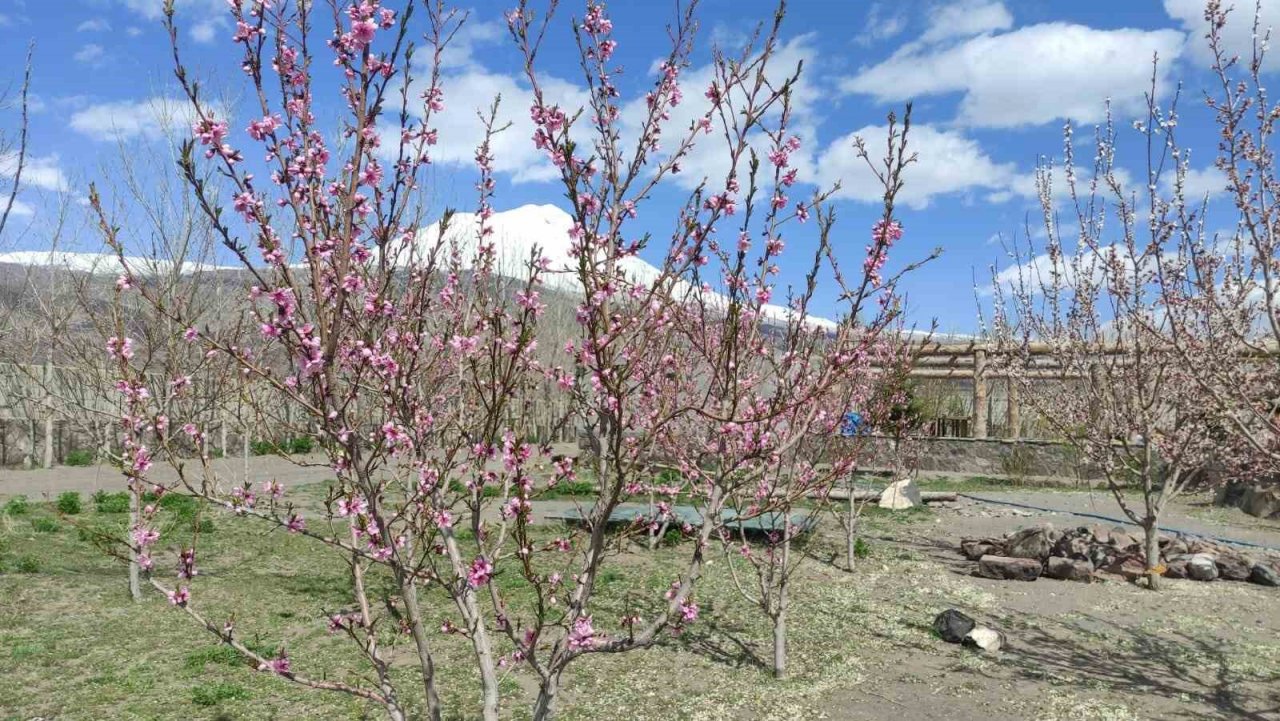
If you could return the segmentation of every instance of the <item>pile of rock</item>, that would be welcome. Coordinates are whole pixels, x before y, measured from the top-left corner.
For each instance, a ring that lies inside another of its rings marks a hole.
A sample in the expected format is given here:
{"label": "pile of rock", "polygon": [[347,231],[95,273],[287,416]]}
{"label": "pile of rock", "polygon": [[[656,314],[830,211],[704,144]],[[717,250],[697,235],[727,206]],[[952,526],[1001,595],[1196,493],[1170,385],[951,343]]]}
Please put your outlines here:
{"label": "pile of rock", "polygon": [[[996,579],[1034,581],[1042,575],[1061,580],[1092,581],[1097,573],[1113,573],[1133,581],[1145,575],[1145,554],[1141,537],[1122,527],[1108,529],[1097,525],[1061,530],[1047,524],[1020,530],[1000,538],[963,538],[959,547],[968,559],[978,562],[978,575]],[[1273,556],[1252,558],[1231,546],[1200,538],[1173,537],[1162,534],[1159,540],[1160,560],[1166,577],[1208,581],[1219,580],[1246,581],[1267,586],[1280,586],[1280,560]]]}

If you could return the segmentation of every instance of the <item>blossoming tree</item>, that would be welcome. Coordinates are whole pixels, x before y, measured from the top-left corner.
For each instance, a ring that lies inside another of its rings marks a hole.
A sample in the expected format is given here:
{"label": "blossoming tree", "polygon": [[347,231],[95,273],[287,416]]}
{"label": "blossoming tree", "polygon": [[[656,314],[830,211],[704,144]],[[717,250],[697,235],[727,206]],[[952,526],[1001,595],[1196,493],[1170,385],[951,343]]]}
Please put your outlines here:
{"label": "blossoming tree", "polygon": [[[898,231],[889,199],[857,283],[841,284],[853,313],[833,336],[809,329],[807,314],[815,277],[793,298],[782,343],[763,343],[764,306],[773,292],[784,223],[820,215],[820,256],[838,271],[823,196],[794,203],[787,198],[798,175],[787,159],[800,142],[785,132],[790,80],[773,83],[770,67],[783,14],[740,59],[716,58],[717,79],[705,92],[711,108],[684,128],[670,122],[692,46],[693,7],[680,14],[642,116],[624,129],[611,58],[617,46],[604,6],[592,3],[574,27],[589,97],[585,108],[561,108],[544,95],[535,58],[552,19],[523,4],[506,18],[532,90],[533,142],[559,172],[573,216],[571,266],[557,269],[536,250],[518,272],[500,266],[492,226],[497,104],[479,115],[485,136],[475,151],[477,201],[474,223],[459,223],[449,211],[430,229],[423,227],[418,184],[439,136],[432,123],[445,106],[440,59],[463,18],[437,3],[425,6],[426,64],[413,61],[408,31],[418,4],[397,13],[373,0],[333,5],[332,22],[312,4],[234,0],[229,7],[255,109],[242,134],[211,106],[182,63],[171,1],[166,12],[178,77],[196,120],[179,167],[224,247],[249,278],[240,312],[259,331],[253,342],[232,341],[212,327],[197,325],[126,272],[120,287],[162,311],[199,357],[223,359],[244,380],[271,391],[257,411],[278,424],[278,407],[292,406],[317,438],[336,477],[320,515],[308,517],[277,482],[226,484],[209,461],[201,421],[160,413],[146,379],[131,362],[135,343],[123,330],[109,344],[125,402],[126,473],[136,488],[182,489],[245,518],[308,538],[345,561],[352,572],[352,608],[334,609],[325,622],[358,649],[366,676],[348,680],[308,675],[305,659],[259,653],[242,642],[242,630],[200,612],[196,538],[176,553],[177,581],[147,577],[176,606],[263,671],[311,688],[347,693],[380,705],[393,720],[412,716],[417,702],[398,684],[384,629],[396,627],[412,638],[425,716],[442,718],[435,648],[441,633],[463,637],[473,652],[483,718],[500,716],[499,668],[517,663],[537,678],[534,719],[554,715],[566,667],[591,654],[638,650],[698,618],[694,590],[731,502],[744,517],[780,507],[768,493],[748,511],[746,499],[791,450],[835,427],[830,392],[849,381],[891,311],[856,312],[874,299],[893,295],[879,274]],[[618,553],[607,527],[624,500],[684,492],[698,497],[702,521],[688,528],[688,557],[665,593],[617,619],[599,616],[598,579]],[[628,276],[626,263],[652,242],[633,222],[654,190],[713,130],[718,121],[732,170],[710,190],[706,182],[683,202],[653,277]],[[587,451],[581,464],[534,440],[524,401],[549,385],[568,399],[565,422],[580,428]],[[575,278],[576,325],[558,356],[537,352],[545,276],[553,271]],[[557,535],[534,524],[534,499],[580,473],[596,486],[579,528]],[[331,56],[344,112],[337,128],[321,127],[315,105],[321,57]],[[135,567],[155,566],[155,508],[143,511],[129,543]],[[721,436],[710,471],[684,444],[705,444],[707,432]],[[177,482],[158,485],[148,472],[157,453],[177,468]],[[95,193],[104,235],[123,257],[122,242]],[[654,483],[657,468],[672,461],[685,473],[669,485]],[[724,268],[718,284],[699,275],[712,257]],[[716,232],[730,224],[746,237],[724,246]],[[201,177],[210,166],[229,190],[220,195]],[[311,42],[323,23],[332,31],[326,53]],[[787,480],[784,501],[816,482]],[[768,149],[770,171],[759,176],[759,144]],[[727,435],[716,430],[728,422],[744,429]],[[741,228],[727,222],[742,203]],[[194,461],[176,438],[197,449]]]}

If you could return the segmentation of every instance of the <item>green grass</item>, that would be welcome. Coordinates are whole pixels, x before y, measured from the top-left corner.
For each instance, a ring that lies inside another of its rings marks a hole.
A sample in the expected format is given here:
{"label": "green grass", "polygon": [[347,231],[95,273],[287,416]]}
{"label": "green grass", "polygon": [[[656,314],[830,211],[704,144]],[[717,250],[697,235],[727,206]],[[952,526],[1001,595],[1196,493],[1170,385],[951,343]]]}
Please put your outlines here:
{"label": "green grass", "polygon": [[82,467],[92,466],[97,456],[94,451],[85,449],[77,449],[67,453],[63,462],[65,466]]}
{"label": "green grass", "polygon": [[233,683],[219,682],[201,684],[192,688],[192,703],[198,706],[215,706],[224,701],[233,700],[248,700],[251,696],[250,692],[242,686]]}
{"label": "green grass", "polygon": [[[929,620],[948,605],[990,615],[999,612],[999,600],[981,585],[916,551],[880,538],[934,527],[935,514],[925,509],[893,514],[869,509],[866,528],[876,536],[873,549],[863,541],[857,554],[871,557],[852,575],[815,560],[844,548],[836,533],[820,534],[797,548],[807,555],[792,595],[790,678],[777,682],[759,665],[769,654],[769,624],[735,589],[728,564],[752,578],[739,557],[713,550],[695,598],[701,608],[700,620],[682,634],[664,634],[654,648],[639,653],[587,655],[568,669],[561,720],[613,718],[621,712],[634,719],[841,718],[831,699],[852,697],[857,705],[875,702],[859,695],[859,684],[881,672],[887,658],[907,669],[922,656],[954,664],[985,664],[977,674],[958,669],[963,679],[999,690],[1011,682],[1003,666],[930,639]],[[377,706],[339,694],[312,692],[260,672],[152,591],[137,605],[128,598],[124,567],[77,533],[36,534],[34,524],[43,521],[124,534],[122,513],[97,510],[113,496],[105,493],[72,522],[58,523],[50,504],[31,504],[27,518],[0,518],[0,679],[0,718],[133,719],[382,719]],[[191,582],[194,606],[217,623],[233,618],[238,637],[262,656],[286,648],[298,673],[359,683],[368,673],[351,643],[326,631],[326,613],[352,608],[352,577],[343,559],[306,540],[171,494],[157,501],[174,527],[160,544],[171,550],[189,536],[180,519],[200,517],[213,523],[218,532],[201,536],[198,577]],[[633,548],[612,559],[599,576],[593,611],[597,628],[616,635],[620,616],[635,612],[650,618],[691,550],[687,541],[650,552]],[[453,719],[477,717],[477,686],[469,644],[461,636],[432,634],[442,695]],[[1242,645],[1221,638],[1221,627],[1187,624],[1172,643],[1225,645],[1242,678],[1280,681],[1280,642],[1255,635]],[[391,672],[413,713],[421,711],[421,687],[413,677],[413,644],[385,618],[377,638],[395,661]],[[502,672],[506,718],[525,718],[532,674],[521,668]],[[509,564],[493,581],[508,595],[514,618],[528,617],[529,587]],[[425,588],[420,601],[433,622],[461,619],[441,592]],[[549,523],[533,528],[539,544],[564,532],[563,527]],[[390,592],[395,586],[386,575],[372,570],[367,579],[373,589]],[[172,580],[172,550],[157,559],[158,579]],[[1108,689],[1072,685],[1053,692],[1095,696]],[[1015,717],[1046,718],[1039,706],[1007,708]],[[318,488],[300,488],[289,494],[314,505]],[[1185,604],[1186,614],[1215,612],[1201,600]],[[1104,702],[1114,704],[1132,692],[1118,687]],[[1094,650],[1101,654],[1115,651],[1103,638]],[[320,530],[324,525],[312,514],[308,527]],[[894,708],[891,713],[910,719],[912,711]],[[499,653],[510,653],[510,643],[499,640]],[[1120,599],[1131,606],[1147,596]]]}
{"label": "green grass", "polygon": [[96,512],[105,514],[124,513],[128,512],[129,508],[129,494],[123,491],[119,492],[109,493],[105,491],[99,490],[92,497]]}

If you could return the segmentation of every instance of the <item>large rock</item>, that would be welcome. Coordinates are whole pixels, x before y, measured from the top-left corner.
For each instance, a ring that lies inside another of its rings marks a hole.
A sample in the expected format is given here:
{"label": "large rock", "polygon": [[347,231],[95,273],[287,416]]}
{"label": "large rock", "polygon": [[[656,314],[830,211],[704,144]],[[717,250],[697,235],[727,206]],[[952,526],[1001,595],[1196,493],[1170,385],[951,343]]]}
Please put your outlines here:
{"label": "large rock", "polygon": [[1280,586],[1280,574],[1274,568],[1262,563],[1256,563],[1252,568],[1248,581],[1260,585],[1275,587]]}
{"label": "large rock", "polygon": [[964,540],[961,544],[961,548],[963,555],[970,560],[976,561],[985,555],[989,555],[996,548],[994,544],[988,541],[974,540]]}
{"label": "large rock", "polygon": [[1003,633],[987,627],[978,626],[973,628],[964,638],[962,643],[966,646],[978,648],[985,652],[992,653],[998,651],[1007,643]]}
{"label": "large rock", "polygon": [[1093,567],[1090,561],[1054,556],[1048,559],[1044,573],[1049,577],[1061,580],[1067,580],[1089,582],[1093,580]]}
{"label": "large rock", "polygon": [[1051,525],[1027,528],[1018,531],[1009,537],[1005,543],[1005,552],[1008,557],[1017,558],[1034,559],[1042,561],[1048,558],[1054,545],[1053,530]]}
{"label": "large rock", "polygon": [[1188,561],[1184,559],[1170,561],[1166,565],[1164,576],[1168,578],[1179,579],[1183,579],[1188,578]]}
{"label": "large rock", "polygon": [[1025,558],[1017,558],[988,555],[980,558],[978,570],[979,575],[989,578],[1000,580],[1034,581],[1038,578],[1042,570],[1041,563],[1037,560]]}
{"label": "large rock", "polygon": [[1082,528],[1064,534],[1055,542],[1051,552],[1052,556],[1070,559],[1085,560],[1089,559],[1092,538],[1087,529]]}
{"label": "large rock", "polygon": [[936,616],[933,625],[934,630],[943,640],[949,643],[960,643],[975,628],[976,624],[972,618],[955,609],[949,609]]}
{"label": "large rock", "polygon": [[1113,562],[1116,557],[1114,551],[1109,546],[1099,545],[1095,545],[1090,548],[1088,558],[1095,568],[1101,568],[1106,566]]}
{"label": "large rock", "polygon": [[895,510],[903,510],[921,505],[923,501],[919,488],[911,478],[906,478],[888,485],[880,496],[878,504],[880,508]]}
{"label": "large rock", "polygon": [[1247,581],[1250,577],[1252,564],[1237,553],[1229,552],[1217,556],[1215,560],[1219,578],[1230,581]]}
{"label": "large rock", "polygon": [[1255,486],[1247,489],[1239,501],[1241,510],[1250,515],[1262,518],[1269,518],[1275,516],[1280,516],[1280,490],[1272,488],[1265,489]]}
{"label": "large rock", "polygon": [[1143,547],[1142,539],[1122,526],[1114,526],[1109,533],[1109,541],[1112,546],[1120,550],[1128,549],[1135,546],[1139,548]]}
{"label": "large rock", "polygon": [[1184,558],[1187,562],[1187,576],[1193,580],[1204,581],[1212,581],[1216,579],[1218,575],[1218,568],[1214,557],[1208,554],[1202,553],[1198,553]]}
{"label": "large rock", "polygon": [[1131,554],[1130,556],[1120,557],[1115,560],[1109,565],[1103,569],[1107,572],[1119,575],[1131,582],[1137,581],[1147,576],[1148,574],[1145,562],[1142,558]]}

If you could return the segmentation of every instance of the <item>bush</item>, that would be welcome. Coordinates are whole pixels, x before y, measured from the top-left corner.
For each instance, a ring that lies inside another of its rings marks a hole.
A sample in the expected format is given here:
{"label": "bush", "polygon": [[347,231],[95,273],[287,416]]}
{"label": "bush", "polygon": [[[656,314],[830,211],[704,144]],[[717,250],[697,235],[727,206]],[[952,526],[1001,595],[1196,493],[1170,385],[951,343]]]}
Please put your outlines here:
{"label": "bush", "polygon": [[305,454],[310,453],[316,448],[315,439],[309,436],[300,436],[289,440],[280,442],[265,440],[250,442],[250,450],[253,455],[294,454]]}
{"label": "bush", "polygon": [[871,546],[861,538],[857,538],[854,547],[854,555],[856,558],[863,559],[869,557],[871,554]]}
{"label": "bush", "polygon": [[4,506],[4,512],[8,515],[23,515],[29,512],[29,503],[26,497],[21,494],[10,499]]}
{"label": "bush", "polygon": [[36,558],[28,556],[18,557],[14,565],[15,570],[20,573],[32,574],[40,572],[40,563]]}
{"label": "bush", "polygon": [[250,697],[248,690],[236,684],[221,682],[196,685],[192,689],[192,700],[194,704],[201,706],[213,706],[223,701],[232,700],[244,700]]}
{"label": "bush", "polygon": [[123,513],[128,512],[130,499],[128,493],[123,491],[119,492],[109,493],[100,490],[92,496],[97,513]]}
{"label": "bush", "polygon": [[67,515],[78,515],[82,509],[81,495],[75,491],[68,491],[59,495],[55,503],[56,509],[61,513]]}
{"label": "bush", "polygon": [[94,463],[96,456],[95,452],[87,449],[79,449],[68,452],[64,460],[64,465],[69,466],[90,466]]}
{"label": "bush", "polygon": [[193,530],[194,530],[202,534],[212,533],[216,529],[212,519],[207,517],[201,517],[198,522],[193,525]]}
{"label": "bush", "polygon": [[[483,498],[491,498],[496,497],[501,493],[501,489],[495,485],[488,485],[483,487],[482,494]],[[457,480],[452,480],[449,484],[449,490],[454,493],[467,493],[467,488],[463,483]]]}
{"label": "bush", "polygon": [[31,520],[32,527],[35,531],[41,533],[52,533],[58,530],[58,523],[53,519],[45,517],[38,517]]}

